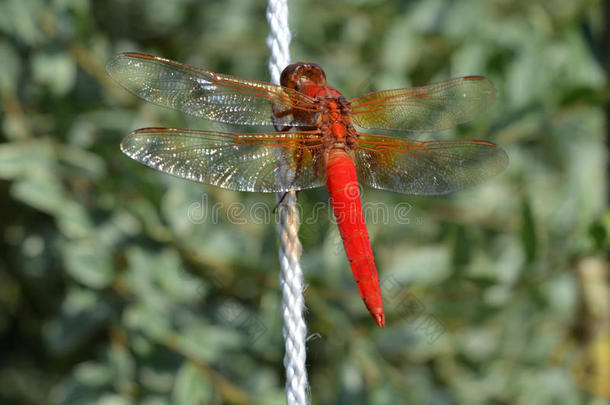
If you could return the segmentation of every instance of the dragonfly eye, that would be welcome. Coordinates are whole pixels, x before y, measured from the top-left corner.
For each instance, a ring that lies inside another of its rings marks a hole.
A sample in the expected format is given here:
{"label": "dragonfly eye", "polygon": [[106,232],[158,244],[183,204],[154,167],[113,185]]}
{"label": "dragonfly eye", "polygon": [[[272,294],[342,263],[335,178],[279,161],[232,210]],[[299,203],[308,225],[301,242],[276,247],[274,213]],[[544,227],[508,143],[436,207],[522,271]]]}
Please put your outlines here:
{"label": "dragonfly eye", "polygon": [[324,72],[320,66],[316,64],[312,63],[308,63],[305,70],[304,74],[307,80],[319,85],[326,85],[326,77]]}
{"label": "dragonfly eye", "polygon": [[323,86],[326,82],[325,75],[322,69],[316,64],[299,62],[287,66],[282,73],[280,81],[283,86],[291,88],[296,88],[306,82],[312,82]]}

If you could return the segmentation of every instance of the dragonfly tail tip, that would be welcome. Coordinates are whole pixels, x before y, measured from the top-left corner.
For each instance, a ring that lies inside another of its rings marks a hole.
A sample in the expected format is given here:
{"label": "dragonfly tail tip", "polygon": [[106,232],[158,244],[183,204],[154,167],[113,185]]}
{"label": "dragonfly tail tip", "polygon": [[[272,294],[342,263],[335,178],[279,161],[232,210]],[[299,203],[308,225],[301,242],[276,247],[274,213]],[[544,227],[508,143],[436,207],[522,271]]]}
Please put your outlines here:
{"label": "dragonfly tail tip", "polygon": [[385,326],[385,317],[383,313],[373,314],[373,319],[374,317],[375,322],[380,328],[384,328]]}

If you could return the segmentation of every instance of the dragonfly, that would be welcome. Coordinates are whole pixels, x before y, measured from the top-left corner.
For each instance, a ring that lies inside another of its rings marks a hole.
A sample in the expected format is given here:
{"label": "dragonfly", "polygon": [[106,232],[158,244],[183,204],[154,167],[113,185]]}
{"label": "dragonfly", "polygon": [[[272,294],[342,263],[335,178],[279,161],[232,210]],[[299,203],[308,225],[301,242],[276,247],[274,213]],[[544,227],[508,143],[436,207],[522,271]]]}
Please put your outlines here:
{"label": "dragonfly", "polygon": [[[226,189],[239,191],[283,193],[308,189],[326,185],[348,260],[362,300],[378,326],[385,327],[385,317],[378,275],[362,209],[359,182],[374,188],[412,195],[441,195],[477,184],[501,172],[508,164],[508,156],[502,148],[487,140],[417,140],[406,137],[415,132],[444,130],[469,121],[486,111],[496,99],[496,90],[492,82],[481,76],[460,77],[423,86],[373,92],[348,100],[338,91],[327,84],[325,72],[315,63],[293,63],[281,72],[280,85],[208,71],[164,58],[141,53],[129,52],[114,56],[106,66],[108,74],[122,86],[144,100],[194,116],[223,123],[270,127],[268,132],[244,133],[152,127],[134,130],[121,143],[121,150],[134,160],[165,173]],[[359,132],[357,128],[398,131],[395,136]]]}

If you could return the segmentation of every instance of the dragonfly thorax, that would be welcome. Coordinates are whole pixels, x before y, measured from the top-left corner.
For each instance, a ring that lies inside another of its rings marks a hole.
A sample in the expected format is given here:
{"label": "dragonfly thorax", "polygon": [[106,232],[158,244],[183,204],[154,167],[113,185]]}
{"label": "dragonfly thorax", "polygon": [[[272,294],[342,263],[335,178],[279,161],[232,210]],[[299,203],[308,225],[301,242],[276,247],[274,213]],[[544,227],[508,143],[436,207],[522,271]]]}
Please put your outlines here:
{"label": "dragonfly thorax", "polygon": [[318,125],[322,135],[330,141],[328,145],[332,148],[343,148],[352,149],[357,146],[357,134],[352,124],[351,111],[351,105],[343,96],[331,87],[325,86],[326,90],[323,94],[317,97],[320,103],[320,112],[318,118]]}

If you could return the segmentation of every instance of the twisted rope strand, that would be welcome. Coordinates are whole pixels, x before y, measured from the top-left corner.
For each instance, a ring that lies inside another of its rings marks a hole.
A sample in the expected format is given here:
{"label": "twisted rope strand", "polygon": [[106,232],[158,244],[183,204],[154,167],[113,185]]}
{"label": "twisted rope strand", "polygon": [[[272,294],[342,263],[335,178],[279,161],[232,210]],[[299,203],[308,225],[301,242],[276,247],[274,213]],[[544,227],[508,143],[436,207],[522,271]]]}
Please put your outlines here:
{"label": "twisted rope strand", "polygon": [[270,32],[266,39],[266,43],[270,50],[269,68],[273,84],[279,84],[280,80],[280,75],[285,66],[289,65],[290,59],[289,47],[291,39],[291,35],[288,25],[288,8],[286,0],[269,0],[267,11],[267,18],[270,28]]}
{"label": "twisted rope strand", "polygon": [[[298,212],[296,208],[296,194],[293,189],[282,200],[283,194],[277,194],[279,220],[276,228],[280,238],[279,258],[281,269],[279,279],[282,295],[282,314],[284,322],[283,331],[285,346],[284,366],[286,370],[286,396],[288,405],[308,405],[308,385],[305,365],[306,355],[306,335],[307,331],[303,315],[304,307],[303,292],[304,288],[302,272],[299,262],[302,247],[298,238],[299,221]],[[288,8],[286,0],[268,0],[267,17],[270,29],[266,42],[270,50],[269,69],[273,83],[279,84],[281,72],[290,61],[289,48],[291,37],[288,25]],[[280,178],[286,178],[289,170],[283,169],[279,174]]]}

